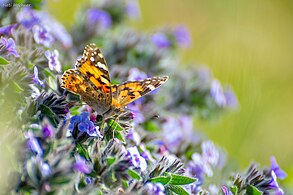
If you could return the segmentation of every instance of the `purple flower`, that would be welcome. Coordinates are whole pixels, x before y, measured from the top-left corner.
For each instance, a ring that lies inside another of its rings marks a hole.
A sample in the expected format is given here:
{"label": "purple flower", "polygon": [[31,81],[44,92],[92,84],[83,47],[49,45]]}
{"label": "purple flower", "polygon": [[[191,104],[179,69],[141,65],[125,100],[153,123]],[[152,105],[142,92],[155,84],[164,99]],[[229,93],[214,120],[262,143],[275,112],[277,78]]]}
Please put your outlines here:
{"label": "purple flower", "polygon": [[91,169],[87,163],[87,161],[83,158],[79,156],[77,156],[76,159],[76,161],[73,166],[74,170],[75,170],[82,173],[89,174],[91,171]]}
{"label": "purple flower", "polygon": [[52,36],[48,31],[47,27],[44,26],[42,27],[38,25],[35,25],[32,30],[33,30],[34,36],[34,40],[35,40],[37,44],[41,44],[47,47],[50,47],[53,42],[54,38]]}
{"label": "purple flower", "polygon": [[140,141],[140,137],[138,133],[132,128],[128,131],[128,133],[126,137],[127,139],[131,140],[137,145],[139,145]]}
{"label": "purple flower", "polygon": [[238,102],[237,98],[234,93],[232,89],[231,88],[227,88],[229,89],[224,90],[224,94],[226,102],[226,106],[229,108],[235,108],[239,105]]}
{"label": "purple flower", "polygon": [[72,38],[70,34],[67,31],[64,26],[51,16],[46,12],[41,12],[40,11],[39,16],[41,19],[43,25],[49,24],[51,25],[47,26],[49,31],[54,37],[57,40],[66,48],[68,48],[72,46]]}
{"label": "purple flower", "polygon": [[275,157],[273,155],[270,160],[271,160],[271,170],[274,171],[275,174],[277,178],[281,179],[285,179],[287,176],[286,172],[280,168],[276,161]]}
{"label": "purple flower", "polygon": [[132,68],[129,70],[128,79],[130,81],[143,80],[147,78],[147,74],[145,72],[141,71],[137,68]]}
{"label": "purple flower", "polygon": [[87,11],[87,19],[88,27],[93,29],[95,31],[104,31],[108,29],[112,26],[112,19],[109,13],[105,11],[101,10],[97,8],[92,8]]}
{"label": "purple flower", "polygon": [[84,112],[80,114],[82,115],[77,115],[72,117],[70,120],[70,124],[68,128],[70,131],[71,133],[77,125],[78,131],[82,132],[86,132],[89,136],[98,137],[102,138],[102,136],[99,131],[99,127],[95,127],[94,123],[91,121],[90,120],[90,115],[88,112]]}
{"label": "purple flower", "polygon": [[5,39],[7,38],[1,37],[0,44],[0,54],[2,55],[4,54],[8,56],[10,55],[14,55],[14,57],[19,57],[19,55],[16,49],[16,46],[14,40],[11,38]]}
{"label": "purple flower", "polygon": [[198,182],[202,182],[204,180],[204,176],[207,169],[205,170],[204,166],[204,162],[203,162],[201,157],[200,154],[196,153],[195,152],[192,156],[192,161],[189,161],[188,165],[186,169],[186,172],[188,176],[194,177],[198,178]]}
{"label": "purple flower", "polygon": [[23,26],[28,29],[32,29],[33,26],[39,24],[40,24],[40,20],[35,11],[28,7],[24,8],[17,14],[17,21]]}
{"label": "purple flower", "polygon": [[50,70],[54,70],[60,73],[61,71],[61,64],[58,58],[59,57],[59,53],[56,49],[52,52],[48,51],[45,52],[45,56],[47,57],[48,61],[48,63]]}
{"label": "purple flower", "polygon": [[277,181],[277,177],[274,171],[272,169],[271,173],[272,179],[269,185],[270,189],[271,189],[273,190],[275,194],[282,195],[284,194],[284,192],[279,186]]}
{"label": "purple flower", "polygon": [[128,148],[128,152],[131,157],[131,161],[133,166],[137,168],[141,169],[141,171],[145,171],[147,167],[147,164],[146,159],[143,158],[140,154],[136,146],[135,146]]}
{"label": "purple flower", "polygon": [[170,45],[171,44],[167,37],[164,33],[159,32],[155,34],[154,33],[151,37],[151,40],[155,46],[156,45],[159,48],[168,48]]}
{"label": "purple flower", "polygon": [[189,193],[190,191],[190,194],[198,194],[198,191],[199,193],[202,189],[202,183],[200,182],[196,182],[194,183],[193,183],[189,185],[184,186]]}
{"label": "purple flower", "polygon": [[34,68],[34,73],[32,77],[33,82],[38,85],[42,87],[44,86],[44,82],[39,79],[38,74],[38,69],[36,65]]}
{"label": "purple flower", "polygon": [[179,26],[174,29],[173,33],[175,36],[177,42],[180,47],[185,48],[190,46],[191,44],[191,38],[189,33],[186,27],[184,26]]}
{"label": "purple flower", "polygon": [[134,115],[134,118],[133,119],[136,124],[140,124],[140,123],[144,122],[145,119],[142,113],[141,112],[141,101],[143,100],[141,100],[134,102],[130,103],[127,107]]}
{"label": "purple flower", "polygon": [[165,195],[165,192],[164,194],[165,189],[163,185],[164,184],[158,183],[154,183],[148,182],[146,185],[146,186],[148,193],[148,194],[159,195]]}
{"label": "purple flower", "polygon": [[42,128],[42,134],[43,138],[47,139],[49,138],[53,138],[54,134],[54,132],[53,127],[48,123],[50,122],[45,122],[45,123]]}
{"label": "purple flower", "polygon": [[34,135],[33,133],[29,131],[29,132],[26,133],[25,136],[27,139],[27,148],[31,150],[33,152],[38,156],[42,156],[43,155],[43,151],[40,144],[38,140]]}
{"label": "purple flower", "polygon": [[134,19],[138,18],[140,15],[140,10],[139,1],[137,0],[126,0],[126,5],[125,9],[126,13],[129,18]]}
{"label": "purple flower", "polygon": [[226,106],[226,98],[224,94],[223,89],[221,84],[218,80],[214,79],[211,84],[210,90],[210,94],[211,96],[218,106],[222,107]]}
{"label": "purple flower", "polygon": [[167,117],[164,122],[162,128],[163,130],[162,135],[164,136],[163,138],[166,144],[168,149],[173,152],[176,152],[178,148],[182,141],[186,141],[186,140],[190,141],[194,143],[198,142],[198,136],[195,136],[193,129],[193,124],[192,117],[186,115],[182,115],[178,118],[172,117]]}
{"label": "purple flower", "polygon": [[233,193],[227,188],[229,187],[223,186],[222,187],[222,191],[224,194],[225,195],[233,195]]}
{"label": "purple flower", "polygon": [[37,166],[39,170],[43,178],[44,178],[48,177],[51,173],[52,171],[49,165],[49,164],[44,162],[43,159],[38,156],[36,157],[32,157],[32,160],[36,166],[36,168]]}
{"label": "purple flower", "polygon": [[10,36],[16,28],[18,25],[19,24],[11,24],[13,25],[4,26],[0,28],[0,35],[5,35]]}
{"label": "purple flower", "polygon": [[219,161],[220,154],[219,152],[213,143],[214,142],[208,141],[204,141],[206,142],[203,142],[201,146],[202,150],[202,157],[204,160],[205,161],[212,165],[212,166],[216,166]]}

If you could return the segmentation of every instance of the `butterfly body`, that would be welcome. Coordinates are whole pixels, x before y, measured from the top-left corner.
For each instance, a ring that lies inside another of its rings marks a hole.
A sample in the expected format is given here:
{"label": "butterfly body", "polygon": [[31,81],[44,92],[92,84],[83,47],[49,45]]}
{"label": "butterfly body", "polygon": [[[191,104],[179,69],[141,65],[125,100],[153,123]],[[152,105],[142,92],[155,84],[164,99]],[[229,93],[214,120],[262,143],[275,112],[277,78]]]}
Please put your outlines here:
{"label": "butterfly body", "polygon": [[82,58],[78,59],[75,65],[75,69],[66,70],[61,77],[61,87],[62,87],[80,96],[82,100],[95,110],[100,115],[110,115],[117,110],[121,110],[128,104],[152,91],[160,86],[168,80],[168,76],[148,78],[144,80],[134,81],[127,81],[117,85],[111,85],[109,70],[105,60],[99,49],[94,44],[86,45]]}

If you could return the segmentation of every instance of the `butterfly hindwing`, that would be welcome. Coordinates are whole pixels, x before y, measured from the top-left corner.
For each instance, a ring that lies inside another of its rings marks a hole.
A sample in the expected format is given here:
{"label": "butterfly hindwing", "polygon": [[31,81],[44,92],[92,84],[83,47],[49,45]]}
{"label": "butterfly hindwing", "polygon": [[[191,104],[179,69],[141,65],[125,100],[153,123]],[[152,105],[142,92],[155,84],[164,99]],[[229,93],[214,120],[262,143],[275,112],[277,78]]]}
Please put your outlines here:
{"label": "butterfly hindwing", "polygon": [[113,103],[115,107],[123,107],[135,100],[143,96],[159,87],[168,80],[168,79],[167,75],[163,77],[158,77],[148,78],[144,80],[136,81],[127,81],[119,85],[112,85],[112,96],[113,100],[112,105]]}

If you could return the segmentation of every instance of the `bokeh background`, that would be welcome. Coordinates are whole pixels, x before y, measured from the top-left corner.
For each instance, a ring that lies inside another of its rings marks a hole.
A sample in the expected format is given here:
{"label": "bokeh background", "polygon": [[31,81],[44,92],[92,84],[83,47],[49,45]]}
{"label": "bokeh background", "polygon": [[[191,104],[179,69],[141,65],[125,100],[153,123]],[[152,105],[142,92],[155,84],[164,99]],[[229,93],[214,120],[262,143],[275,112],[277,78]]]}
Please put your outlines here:
{"label": "bokeh background", "polygon": [[[247,167],[252,160],[256,161],[268,166],[270,156],[275,155],[281,167],[285,169],[290,176],[284,181],[289,187],[293,187],[293,165],[293,87],[293,22],[293,1],[257,0],[236,1],[228,0],[206,0],[202,1],[194,0],[179,1],[175,0],[146,0],[140,2],[142,16],[140,20],[130,24],[142,30],[150,32],[162,26],[174,26],[180,24],[186,25],[190,31],[193,41],[191,48],[182,52],[183,61],[187,63],[192,62],[201,65],[207,65],[215,76],[223,83],[230,84],[237,95],[240,103],[240,109],[235,112],[225,114],[219,119],[212,121],[197,121],[195,125],[219,145],[225,148],[230,156],[237,160],[242,168]],[[75,10],[88,1],[58,0],[60,1],[48,1],[48,10],[67,27],[73,25]],[[183,67],[188,69],[193,67]]]}

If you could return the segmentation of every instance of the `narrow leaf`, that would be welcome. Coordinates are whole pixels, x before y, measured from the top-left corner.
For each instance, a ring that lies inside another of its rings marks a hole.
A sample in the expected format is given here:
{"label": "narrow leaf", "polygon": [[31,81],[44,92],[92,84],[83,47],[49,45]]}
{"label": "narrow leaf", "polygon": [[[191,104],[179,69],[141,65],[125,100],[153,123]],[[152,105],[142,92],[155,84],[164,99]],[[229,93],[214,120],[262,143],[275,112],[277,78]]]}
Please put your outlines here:
{"label": "narrow leaf", "polygon": [[195,178],[193,178],[185,176],[175,174],[171,174],[171,179],[170,184],[173,185],[185,185],[193,183],[194,182],[198,180]]}
{"label": "narrow leaf", "polygon": [[90,160],[90,157],[87,150],[86,149],[82,144],[76,143],[77,153],[78,151],[79,155],[83,157],[88,161]]}
{"label": "narrow leaf", "polygon": [[128,173],[133,179],[140,180],[141,179],[140,175],[135,171],[130,169],[129,168]]}
{"label": "narrow leaf", "polygon": [[9,61],[2,57],[0,57],[0,66],[8,65],[9,63]]}
{"label": "narrow leaf", "polygon": [[189,195],[189,194],[183,187],[176,185],[171,185],[167,187],[170,189],[175,193],[179,195]]}
{"label": "narrow leaf", "polygon": [[255,187],[251,185],[247,185],[246,189],[246,193],[249,195],[262,195],[263,193],[263,192],[259,190]]}
{"label": "narrow leaf", "polygon": [[120,124],[115,121],[116,120],[110,119],[110,121],[109,119],[107,123],[109,127],[113,130],[118,131],[122,131],[123,129],[120,125]]}
{"label": "narrow leaf", "polygon": [[162,183],[164,185],[168,184],[171,179],[171,177],[169,176],[161,176],[157,177],[151,178],[151,182],[156,183]]}

